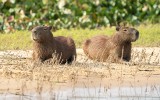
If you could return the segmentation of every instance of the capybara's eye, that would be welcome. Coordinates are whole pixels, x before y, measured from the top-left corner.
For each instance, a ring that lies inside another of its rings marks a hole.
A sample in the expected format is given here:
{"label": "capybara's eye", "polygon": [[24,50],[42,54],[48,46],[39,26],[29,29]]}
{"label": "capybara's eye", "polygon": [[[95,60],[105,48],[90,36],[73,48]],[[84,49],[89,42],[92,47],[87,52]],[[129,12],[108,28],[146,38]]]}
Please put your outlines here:
{"label": "capybara's eye", "polygon": [[48,30],[46,29],[48,28],[43,28],[44,31]]}
{"label": "capybara's eye", "polygon": [[123,31],[127,31],[127,29],[123,29]]}

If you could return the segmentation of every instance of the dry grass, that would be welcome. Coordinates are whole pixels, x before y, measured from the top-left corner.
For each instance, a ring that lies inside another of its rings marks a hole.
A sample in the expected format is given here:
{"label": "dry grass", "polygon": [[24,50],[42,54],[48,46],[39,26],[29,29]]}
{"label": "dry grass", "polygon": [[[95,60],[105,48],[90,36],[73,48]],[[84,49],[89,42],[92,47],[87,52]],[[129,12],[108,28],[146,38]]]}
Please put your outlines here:
{"label": "dry grass", "polygon": [[[152,86],[157,93],[160,98],[160,91],[157,89],[160,83],[160,48],[133,48],[132,59],[129,63],[125,64],[103,63],[92,61],[86,58],[81,49],[77,50],[78,52],[78,60],[71,65],[63,65],[53,64],[51,59],[43,63],[33,63],[30,58],[31,51],[19,51],[17,54],[17,51],[10,51],[0,52],[0,77],[1,75],[0,82],[0,90],[1,94],[6,94],[6,96],[9,94],[15,94],[24,98],[32,98],[33,94],[28,93],[34,93],[39,95],[39,99],[44,99],[43,96],[44,93],[49,91],[49,93],[52,99],[53,100],[56,98],[56,100],[60,99],[59,92],[58,94],[52,91],[62,90],[69,88],[73,90],[72,96],[75,100],[75,98],[86,98],[84,97],[77,97],[76,92],[75,91],[77,87],[80,87],[88,90],[87,94],[90,94],[89,98],[101,98],[101,95],[94,97],[91,95],[93,91],[91,93],[90,89],[95,89],[95,92],[97,87],[101,90],[102,88],[108,91],[114,87],[124,87],[124,86],[133,88],[138,86],[142,86],[148,88],[148,86]],[[124,95],[120,89],[119,93]]]}

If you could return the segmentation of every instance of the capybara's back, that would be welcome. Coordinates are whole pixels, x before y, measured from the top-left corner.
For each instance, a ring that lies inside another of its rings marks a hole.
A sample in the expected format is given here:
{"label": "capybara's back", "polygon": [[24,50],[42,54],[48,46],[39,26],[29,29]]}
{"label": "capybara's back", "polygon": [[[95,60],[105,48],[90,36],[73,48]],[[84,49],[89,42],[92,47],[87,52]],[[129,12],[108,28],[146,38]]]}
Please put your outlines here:
{"label": "capybara's back", "polygon": [[102,60],[103,62],[105,60],[108,55],[109,54],[105,52],[107,51],[108,53],[108,47],[106,47],[106,43],[108,40],[108,36],[102,35],[98,35],[100,36],[96,36],[90,39],[87,39],[83,44],[83,49],[85,54],[91,59],[96,59],[100,61]]}

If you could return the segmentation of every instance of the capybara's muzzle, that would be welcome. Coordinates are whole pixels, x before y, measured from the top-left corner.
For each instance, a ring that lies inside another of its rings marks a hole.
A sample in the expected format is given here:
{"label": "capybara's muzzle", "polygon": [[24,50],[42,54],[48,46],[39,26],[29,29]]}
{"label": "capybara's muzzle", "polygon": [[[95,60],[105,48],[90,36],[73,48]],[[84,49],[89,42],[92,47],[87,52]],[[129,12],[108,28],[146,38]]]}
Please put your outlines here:
{"label": "capybara's muzzle", "polygon": [[132,32],[132,37],[131,42],[135,42],[139,37],[139,31],[138,31],[134,29]]}
{"label": "capybara's muzzle", "polygon": [[36,30],[32,30],[32,38],[34,41],[38,41],[37,37],[37,33]]}
{"label": "capybara's muzzle", "polygon": [[136,32],[136,39],[137,37],[136,41],[139,37],[139,31]]}

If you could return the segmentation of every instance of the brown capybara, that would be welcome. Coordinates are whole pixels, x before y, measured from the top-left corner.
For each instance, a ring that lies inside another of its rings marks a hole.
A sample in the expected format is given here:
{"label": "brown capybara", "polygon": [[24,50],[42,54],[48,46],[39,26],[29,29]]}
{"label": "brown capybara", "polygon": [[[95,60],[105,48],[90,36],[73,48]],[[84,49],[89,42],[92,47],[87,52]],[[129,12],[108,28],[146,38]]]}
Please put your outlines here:
{"label": "brown capybara", "polygon": [[139,37],[139,31],[134,28],[127,27],[123,26],[117,26],[116,29],[117,30],[115,34],[110,37],[103,35],[96,36],[92,38],[85,41],[83,45],[83,48],[84,52],[90,59],[104,62],[105,61],[118,62],[129,61],[131,58],[131,42],[132,42],[136,41]]}
{"label": "brown capybara", "polygon": [[33,50],[33,55],[32,53],[33,60],[40,60],[42,62],[48,59],[53,57],[54,56],[58,62],[58,63],[63,64],[68,63],[72,63],[72,61],[76,59],[76,49],[75,44],[73,39],[69,37],[57,36],[59,37],[53,37],[53,35],[51,31],[52,27],[53,26],[38,26],[32,29]]}

